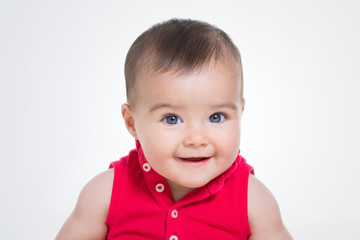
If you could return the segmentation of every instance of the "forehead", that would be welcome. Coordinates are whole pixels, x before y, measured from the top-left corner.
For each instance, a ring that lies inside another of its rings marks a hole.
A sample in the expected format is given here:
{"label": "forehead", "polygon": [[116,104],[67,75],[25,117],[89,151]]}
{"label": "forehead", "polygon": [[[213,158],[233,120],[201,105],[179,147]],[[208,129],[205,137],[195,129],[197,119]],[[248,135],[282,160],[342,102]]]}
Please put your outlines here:
{"label": "forehead", "polygon": [[206,99],[215,103],[226,97],[240,99],[241,97],[241,72],[240,68],[241,66],[234,61],[212,61],[200,69],[196,69],[189,73],[185,73],[177,71],[170,71],[162,73],[151,71],[143,71],[139,73],[136,86],[133,93],[134,97],[134,104],[142,103],[147,104],[154,104],[158,102],[172,101],[175,102],[178,100],[184,103],[190,102],[198,100]]}

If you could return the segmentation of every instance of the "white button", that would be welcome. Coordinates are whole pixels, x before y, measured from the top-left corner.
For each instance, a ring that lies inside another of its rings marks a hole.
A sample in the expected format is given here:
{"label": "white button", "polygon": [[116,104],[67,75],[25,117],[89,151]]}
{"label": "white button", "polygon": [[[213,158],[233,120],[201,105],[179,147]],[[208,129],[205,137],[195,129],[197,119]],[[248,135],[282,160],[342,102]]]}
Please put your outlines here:
{"label": "white button", "polygon": [[178,237],[174,235],[173,235],[168,239],[171,240],[178,240]]}
{"label": "white button", "polygon": [[156,185],[156,191],[159,192],[159,193],[164,191],[164,185],[160,183]]}
{"label": "white button", "polygon": [[150,165],[148,163],[144,163],[143,166],[144,171],[149,172],[151,169]]}
{"label": "white button", "polygon": [[177,218],[178,216],[178,211],[177,210],[173,210],[171,213],[172,218]]}

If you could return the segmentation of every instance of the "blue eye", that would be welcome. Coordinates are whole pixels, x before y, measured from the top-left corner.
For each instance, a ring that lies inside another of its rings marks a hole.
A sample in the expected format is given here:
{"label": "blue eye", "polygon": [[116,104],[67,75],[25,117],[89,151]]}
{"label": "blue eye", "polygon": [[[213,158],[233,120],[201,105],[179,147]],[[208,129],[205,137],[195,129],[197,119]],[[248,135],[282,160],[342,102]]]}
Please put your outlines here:
{"label": "blue eye", "polygon": [[164,117],[163,120],[165,123],[173,125],[175,124],[179,124],[181,122],[180,118],[175,115],[171,115]]}
{"label": "blue eye", "polygon": [[209,122],[216,123],[222,122],[225,118],[225,115],[220,113],[215,113],[211,115],[208,120]]}

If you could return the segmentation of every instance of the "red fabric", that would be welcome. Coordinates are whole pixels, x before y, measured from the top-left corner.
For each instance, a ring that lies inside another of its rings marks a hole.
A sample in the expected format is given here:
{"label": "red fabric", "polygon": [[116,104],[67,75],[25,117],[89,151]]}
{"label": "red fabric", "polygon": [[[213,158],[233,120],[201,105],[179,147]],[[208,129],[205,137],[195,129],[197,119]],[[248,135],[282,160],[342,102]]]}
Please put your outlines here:
{"label": "red fabric", "polygon": [[[133,150],[126,156],[110,164],[114,169],[114,178],[112,194],[108,216],[106,223],[109,229],[107,237],[108,240],[123,239],[129,240],[160,239],[184,239],[188,240],[195,239],[247,239],[250,234],[247,212],[247,191],[249,174],[254,169],[239,155],[229,169],[206,185],[190,193],[175,203],[172,197],[170,189],[165,179],[153,170],[145,171],[143,165],[147,163],[139,143],[137,141],[137,148]],[[159,192],[155,189],[160,182],[164,187],[163,192]]]}

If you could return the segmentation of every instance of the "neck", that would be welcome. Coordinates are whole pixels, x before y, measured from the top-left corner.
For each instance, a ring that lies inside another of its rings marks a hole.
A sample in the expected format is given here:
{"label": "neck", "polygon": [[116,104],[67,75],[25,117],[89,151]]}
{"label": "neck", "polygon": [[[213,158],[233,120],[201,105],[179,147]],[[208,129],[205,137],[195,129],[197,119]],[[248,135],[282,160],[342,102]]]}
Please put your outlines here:
{"label": "neck", "polygon": [[186,195],[196,189],[192,188],[187,188],[180,185],[169,180],[167,180],[168,183],[170,187],[174,201],[177,202]]}

